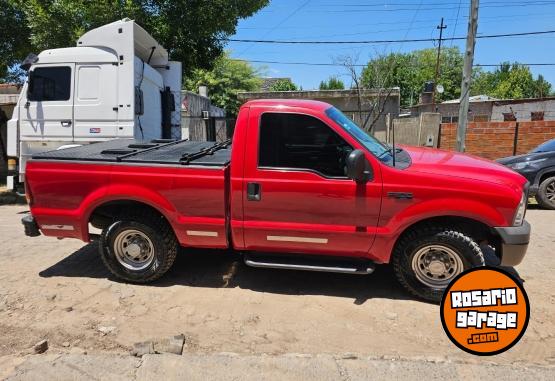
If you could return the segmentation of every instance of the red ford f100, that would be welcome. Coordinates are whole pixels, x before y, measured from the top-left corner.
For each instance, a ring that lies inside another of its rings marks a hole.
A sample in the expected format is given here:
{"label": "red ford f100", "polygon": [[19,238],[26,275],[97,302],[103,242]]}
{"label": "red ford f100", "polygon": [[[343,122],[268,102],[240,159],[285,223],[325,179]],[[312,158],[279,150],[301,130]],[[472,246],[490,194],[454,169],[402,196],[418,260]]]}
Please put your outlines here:
{"label": "red ford f100", "polygon": [[248,266],[362,274],[370,274],[377,264],[390,263],[401,284],[415,296],[437,302],[449,282],[465,269],[485,265],[482,246],[494,251],[503,266],[514,266],[521,262],[529,244],[530,226],[524,219],[527,205],[527,183],[524,177],[496,163],[467,155],[425,148],[388,146],[369,136],[337,109],[325,103],[312,101],[261,100],[248,102],[240,109],[232,143],[116,140],[38,154],[27,163],[26,184],[31,213],[23,218],[26,234],[93,240],[88,227],[100,228],[99,247],[102,260],[114,275],[128,282],[148,282],[158,279],[172,266],[180,246],[194,248],[230,248],[241,253]]}

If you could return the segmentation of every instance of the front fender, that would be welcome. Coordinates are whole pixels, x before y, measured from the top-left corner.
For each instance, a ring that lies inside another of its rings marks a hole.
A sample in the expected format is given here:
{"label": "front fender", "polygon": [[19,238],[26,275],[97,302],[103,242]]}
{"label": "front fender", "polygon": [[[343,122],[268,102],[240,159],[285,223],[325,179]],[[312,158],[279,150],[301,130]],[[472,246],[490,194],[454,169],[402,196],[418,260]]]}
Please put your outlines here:
{"label": "front fender", "polygon": [[509,223],[500,211],[488,204],[480,201],[474,200],[454,198],[441,198],[420,202],[406,208],[391,218],[387,224],[390,230],[394,232],[404,231],[409,226],[420,221],[431,218],[445,216],[453,216],[469,218],[480,222],[489,226],[504,226]]}
{"label": "front fender", "polygon": [[[395,244],[397,240],[404,231],[415,224],[431,218],[444,217],[462,217],[478,221],[490,227],[503,226],[509,225],[502,212],[484,202],[473,200],[457,198],[440,198],[420,202],[406,207],[390,216],[381,216],[374,244],[370,252],[370,256],[377,262],[382,263],[388,263]],[[409,200],[397,200],[389,202],[396,203],[399,208],[397,203],[412,202]],[[384,210],[388,210],[387,206]]]}

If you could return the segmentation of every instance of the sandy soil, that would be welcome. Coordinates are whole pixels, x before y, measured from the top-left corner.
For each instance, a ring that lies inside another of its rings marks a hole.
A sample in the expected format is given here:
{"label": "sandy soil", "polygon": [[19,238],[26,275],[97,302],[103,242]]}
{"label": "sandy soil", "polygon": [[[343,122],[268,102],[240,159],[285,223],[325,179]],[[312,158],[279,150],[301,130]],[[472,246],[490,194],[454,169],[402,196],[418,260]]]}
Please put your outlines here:
{"label": "sandy soil", "polygon": [[518,270],[523,279],[531,302],[531,318],[528,330],[520,343],[504,354],[489,358],[479,358],[463,353],[450,342],[442,330],[437,306],[412,299],[398,286],[388,266],[381,266],[372,276],[362,276],[253,269],[245,266],[236,255],[228,252],[200,251],[180,253],[175,265],[162,280],[152,285],[140,286],[121,283],[111,277],[98,257],[96,245],[72,240],[59,240],[44,237],[26,238],[19,222],[25,206],[0,206],[0,261],[0,358],[25,355],[35,342],[47,337],[52,351],[67,352],[80,348],[92,353],[125,353],[134,342],[184,333],[186,337],[185,351],[191,353],[237,352],[243,354],[284,354],[288,353],[331,354],[353,353],[361,356],[433,358],[475,363],[526,364],[555,365],[555,273],[555,211],[530,210],[527,218],[533,226],[533,237],[528,256]]}

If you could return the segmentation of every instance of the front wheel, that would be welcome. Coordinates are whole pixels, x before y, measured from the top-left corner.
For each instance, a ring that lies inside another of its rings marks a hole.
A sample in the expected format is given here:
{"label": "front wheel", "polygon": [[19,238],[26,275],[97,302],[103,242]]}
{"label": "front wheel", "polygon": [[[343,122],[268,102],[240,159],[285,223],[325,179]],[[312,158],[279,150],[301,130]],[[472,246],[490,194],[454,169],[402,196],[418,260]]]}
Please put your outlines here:
{"label": "front wheel", "polygon": [[478,244],[471,238],[464,233],[453,228],[430,226],[413,229],[402,237],[395,247],[392,258],[393,269],[400,283],[412,294],[427,301],[440,302],[444,291],[451,281],[462,272],[470,268],[485,265],[484,256]]}
{"label": "front wheel", "polygon": [[550,177],[544,180],[540,185],[538,191],[536,195],[536,200],[540,206],[546,209],[550,209],[555,210],[555,175],[554,177]]}
{"label": "front wheel", "polygon": [[109,225],[102,233],[99,244],[100,255],[104,263],[111,273],[122,280],[135,283],[146,283],[156,280],[166,273],[173,264],[178,250],[178,244],[171,228],[160,216],[125,216]]}

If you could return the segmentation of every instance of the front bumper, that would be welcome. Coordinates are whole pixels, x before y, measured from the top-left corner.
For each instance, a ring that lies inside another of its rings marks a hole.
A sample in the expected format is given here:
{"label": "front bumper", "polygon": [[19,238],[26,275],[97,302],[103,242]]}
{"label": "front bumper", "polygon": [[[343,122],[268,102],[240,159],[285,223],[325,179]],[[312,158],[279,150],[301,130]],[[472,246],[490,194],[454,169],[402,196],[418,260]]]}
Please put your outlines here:
{"label": "front bumper", "polygon": [[29,214],[24,217],[23,217],[21,221],[24,226],[25,234],[30,237],[34,237],[42,235],[41,234],[38,225],[32,215]]}
{"label": "front bumper", "polygon": [[494,229],[502,239],[501,258],[501,266],[517,266],[522,260],[526,253],[530,239],[531,231],[531,225],[525,220],[522,226],[514,227],[498,227]]}

